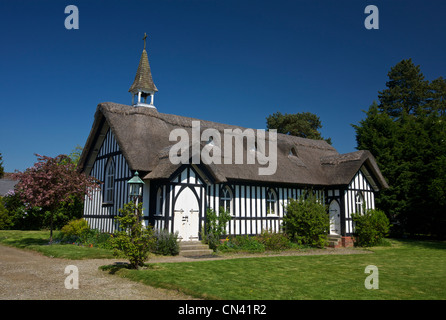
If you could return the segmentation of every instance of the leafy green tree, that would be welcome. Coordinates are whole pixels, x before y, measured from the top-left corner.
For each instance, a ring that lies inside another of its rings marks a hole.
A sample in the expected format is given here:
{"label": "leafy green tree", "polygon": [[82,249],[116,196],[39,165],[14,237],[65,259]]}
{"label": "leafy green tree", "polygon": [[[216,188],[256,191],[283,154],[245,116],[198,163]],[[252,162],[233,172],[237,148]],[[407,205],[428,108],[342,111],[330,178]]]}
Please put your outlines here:
{"label": "leafy green tree", "polygon": [[389,78],[385,89],[379,92],[379,103],[374,102],[366,113],[366,118],[357,125],[353,125],[356,131],[357,148],[370,150],[375,157],[382,172],[389,184],[390,188],[379,193],[376,198],[377,206],[385,211],[395,225],[393,230],[413,234],[419,233],[440,236],[446,236],[446,120],[445,116],[446,100],[446,82],[442,77],[430,82],[425,80],[419,68],[409,59],[396,64],[388,74]]}
{"label": "leafy green tree", "polygon": [[331,145],[331,138],[325,139],[323,138],[318,130],[323,127],[319,117],[313,113],[307,112],[292,114],[282,114],[280,111],[266,117],[267,123],[267,129],[277,129],[277,132],[280,133],[306,138],[320,140],[325,140]]}
{"label": "leafy green tree", "polygon": [[78,163],[83,150],[83,147],[77,145],[68,156],[73,164],[74,164],[76,167]]}
{"label": "leafy green tree", "polygon": [[143,266],[149,255],[150,251],[154,248],[156,241],[152,227],[146,228],[142,222],[142,202],[137,205],[133,202],[128,202],[123,208],[119,210],[120,215],[116,217],[120,228],[114,234],[111,241],[115,256],[127,258],[130,263],[130,268],[135,269]]}

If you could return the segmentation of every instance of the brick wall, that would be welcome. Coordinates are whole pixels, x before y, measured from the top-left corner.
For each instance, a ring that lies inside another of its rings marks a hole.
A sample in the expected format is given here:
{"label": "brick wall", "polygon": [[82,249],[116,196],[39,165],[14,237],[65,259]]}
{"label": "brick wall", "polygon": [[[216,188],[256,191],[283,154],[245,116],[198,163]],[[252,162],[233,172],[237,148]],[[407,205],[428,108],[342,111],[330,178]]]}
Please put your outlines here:
{"label": "brick wall", "polygon": [[348,237],[346,236],[347,237],[342,237],[341,243],[342,241],[342,247],[353,247],[354,245],[354,238],[349,236]]}

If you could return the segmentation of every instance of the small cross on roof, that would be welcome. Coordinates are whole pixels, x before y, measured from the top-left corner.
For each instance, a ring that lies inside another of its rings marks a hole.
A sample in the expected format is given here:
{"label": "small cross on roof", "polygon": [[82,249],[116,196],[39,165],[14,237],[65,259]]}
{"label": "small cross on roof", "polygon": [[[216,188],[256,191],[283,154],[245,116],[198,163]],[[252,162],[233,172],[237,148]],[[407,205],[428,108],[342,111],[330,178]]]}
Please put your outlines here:
{"label": "small cross on roof", "polygon": [[148,34],[144,33],[143,42],[144,40],[144,50],[146,47],[146,43],[147,35]]}

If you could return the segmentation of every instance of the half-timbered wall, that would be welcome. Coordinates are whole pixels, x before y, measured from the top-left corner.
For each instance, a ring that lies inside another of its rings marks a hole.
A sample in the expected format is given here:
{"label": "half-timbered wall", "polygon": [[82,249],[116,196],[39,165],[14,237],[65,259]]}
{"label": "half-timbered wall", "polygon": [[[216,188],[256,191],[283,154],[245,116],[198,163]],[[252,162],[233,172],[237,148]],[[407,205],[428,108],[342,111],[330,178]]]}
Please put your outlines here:
{"label": "half-timbered wall", "polygon": [[101,188],[94,193],[91,199],[86,196],[84,206],[84,217],[92,228],[107,232],[113,232],[116,227],[113,220],[113,216],[117,215],[119,211],[128,200],[128,194],[127,181],[131,178],[132,174],[124,157],[110,129],[109,129],[103,141],[92,169],[90,175],[102,182],[105,182],[105,173],[107,164],[111,162],[114,167],[114,171],[113,200],[108,203],[104,203],[104,184],[101,184]]}
{"label": "half-timbered wall", "polygon": [[[227,235],[253,234],[259,234],[264,230],[280,231],[285,208],[290,198],[296,199],[302,195],[305,189],[298,188],[276,187],[269,187],[257,185],[237,184],[206,184],[193,169],[189,166],[173,176],[169,182],[155,184],[156,188],[151,194],[157,199],[152,205],[149,220],[155,229],[166,229],[173,233],[174,229],[175,201],[181,191],[186,187],[192,188],[200,200],[199,232],[204,225],[206,210],[212,207],[219,215],[222,188],[230,188],[230,213],[232,218],[227,227]],[[275,197],[275,208],[273,213],[269,210],[267,201],[268,193],[272,190]],[[315,190],[316,196],[325,204],[325,192],[321,190]]]}
{"label": "half-timbered wall", "polygon": [[[264,230],[270,230],[274,232],[279,232],[280,230],[286,206],[290,198],[296,199],[302,195],[304,190],[300,188],[271,187],[255,185],[237,184],[216,184],[208,186],[207,199],[207,206],[216,210],[219,214],[220,204],[220,198],[223,188],[229,188],[232,195],[231,212],[232,218],[227,227],[227,235],[236,235],[245,234],[252,235],[259,234]],[[273,213],[270,209],[271,207],[267,200],[269,190],[274,193],[275,200]],[[321,190],[316,190],[316,195],[324,204],[324,192]]]}
{"label": "half-timbered wall", "polygon": [[[172,175],[170,179],[155,181],[145,181],[143,198],[145,219],[145,224],[149,223],[156,229],[166,229],[170,232],[174,232],[175,203],[180,193],[186,188],[191,188],[199,203],[199,222],[198,227],[200,232],[205,223],[206,209],[212,207],[218,214],[221,204],[221,200],[230,194],[230,213],[232,218],[227,227],[227,235],[251,235],[260,234],[263,230],[280,231],[286,206],[290,198],[297,199],[306,191],[303,187],[267,186],[256,183],[240,183],[234,182],[222,184],[214,184],[209,182],[207,178],[200,169],[189,165],[185,165]],[[91,175],[103,182],[105,178],[107,164],[113,162],[114,168],[113,203],[104,203],[104,183],[91,199],[86,197],[84,208],[84,216],[92,228],[107,232],[113,232],[116,227],[113,218],[128,200],[128,194],[127,181],[131,178],[132,173],[111,131],[108,130],[91,171]],[[331,201],[335,200],[339,203],[341,211],[341,231],[343,235],[351,235],[353,230],[351,214],[360,210],[375,208],[374,197],[374,190],[360,169],[347,187],[328,187],[314,190],[318,199],[323,203],[328,205]],[[271,194],[275,199],[273,211],[271,205]],[[223,189],[228,190],[223,198]]]}
{"label": "half-timbered wall", "polygon": [[354,213],[364,213],[364,210],[375,209],[375,202],[374,191],[370,184],[365,177],[360,169],[350,183],[347,188],[344,192],[344,210],[345,224],[344,226],[345,230],[345,234],[350,235],[353,233],[353,226],[351,214]]}

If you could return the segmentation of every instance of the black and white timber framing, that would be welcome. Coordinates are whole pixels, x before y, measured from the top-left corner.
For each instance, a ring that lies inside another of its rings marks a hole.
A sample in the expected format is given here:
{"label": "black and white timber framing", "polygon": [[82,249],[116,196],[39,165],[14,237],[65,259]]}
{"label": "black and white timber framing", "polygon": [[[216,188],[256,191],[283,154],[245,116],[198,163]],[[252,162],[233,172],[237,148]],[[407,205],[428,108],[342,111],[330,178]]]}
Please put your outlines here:
{"label": "black and white timber framing", "polygon": [[113,217],[117,215],[119,209],[123,207],[124,203],[128,203],[128,190],[127,181],[132,177],[132,173],[129,168],[127,163],[110,129],[108,129],[104,137],[103,142],[90,173],[90,175],[102,182],[105,182],[105,174],[107,165],[112,165],[114,169],[113,194],[112,201],[108,202],[104,201],[104,184],[101,185],[101,189],[94,192],[92,199],[86,196],[84,206],[84,217],[88,221],[91,228],[98,229],[107,232],[113,232],[116,227]]}
{"label": "black and white timber framing", "polygon": [[[201,238],[200,232],[205,223],[205,213],[208,208],[212,208],[218,212],[222,202],[222,190],[225,189],[226,199],[232,218],[227,227],[227,235],[250,235],[259,234],[264,230],[280,231],[282,220],[285,213],[285,208],[290,198],[295,199],[299,197],[307,190],[309,186],[297,185],[273,184],[269,185],[255,182],[231,181],[224,183],[214,183],[203,165],[183,165],[168,179],[145,180],[143,196],[144,212],[144,221],[151,224],[156,229],[166,229],[173,232],[179,228],[178,224],[180,220],[175,220],[175,207],[180,194],[187,189],[191,191],[197,202],[198,218],[195,226],[197,236]],[[87,173],[103,182],[101,189],[95,192],[92,199],[85,197],[84,217],[92,228],[111,233],[116,229],[114,218],[125,203],[129,202],[127,181],[133,176],[133,172],[130,168],[112,132],[105,121],[96,139],[96,149],[91,149],[93,160]],[[376,184],[364,164],[348,185],[330,186],[310,186],[320,201],[328,206],[334,201],[338,202],[340,209],[340,215],[341,235],[346,236],[352,235],[353,230],[351,214],[366,209],[373,209],[375,205],[374,193],[377,189]],[[105,201],[105,182],[106,170],[109,165],[113,165],[113,196],[111,201]]]}

